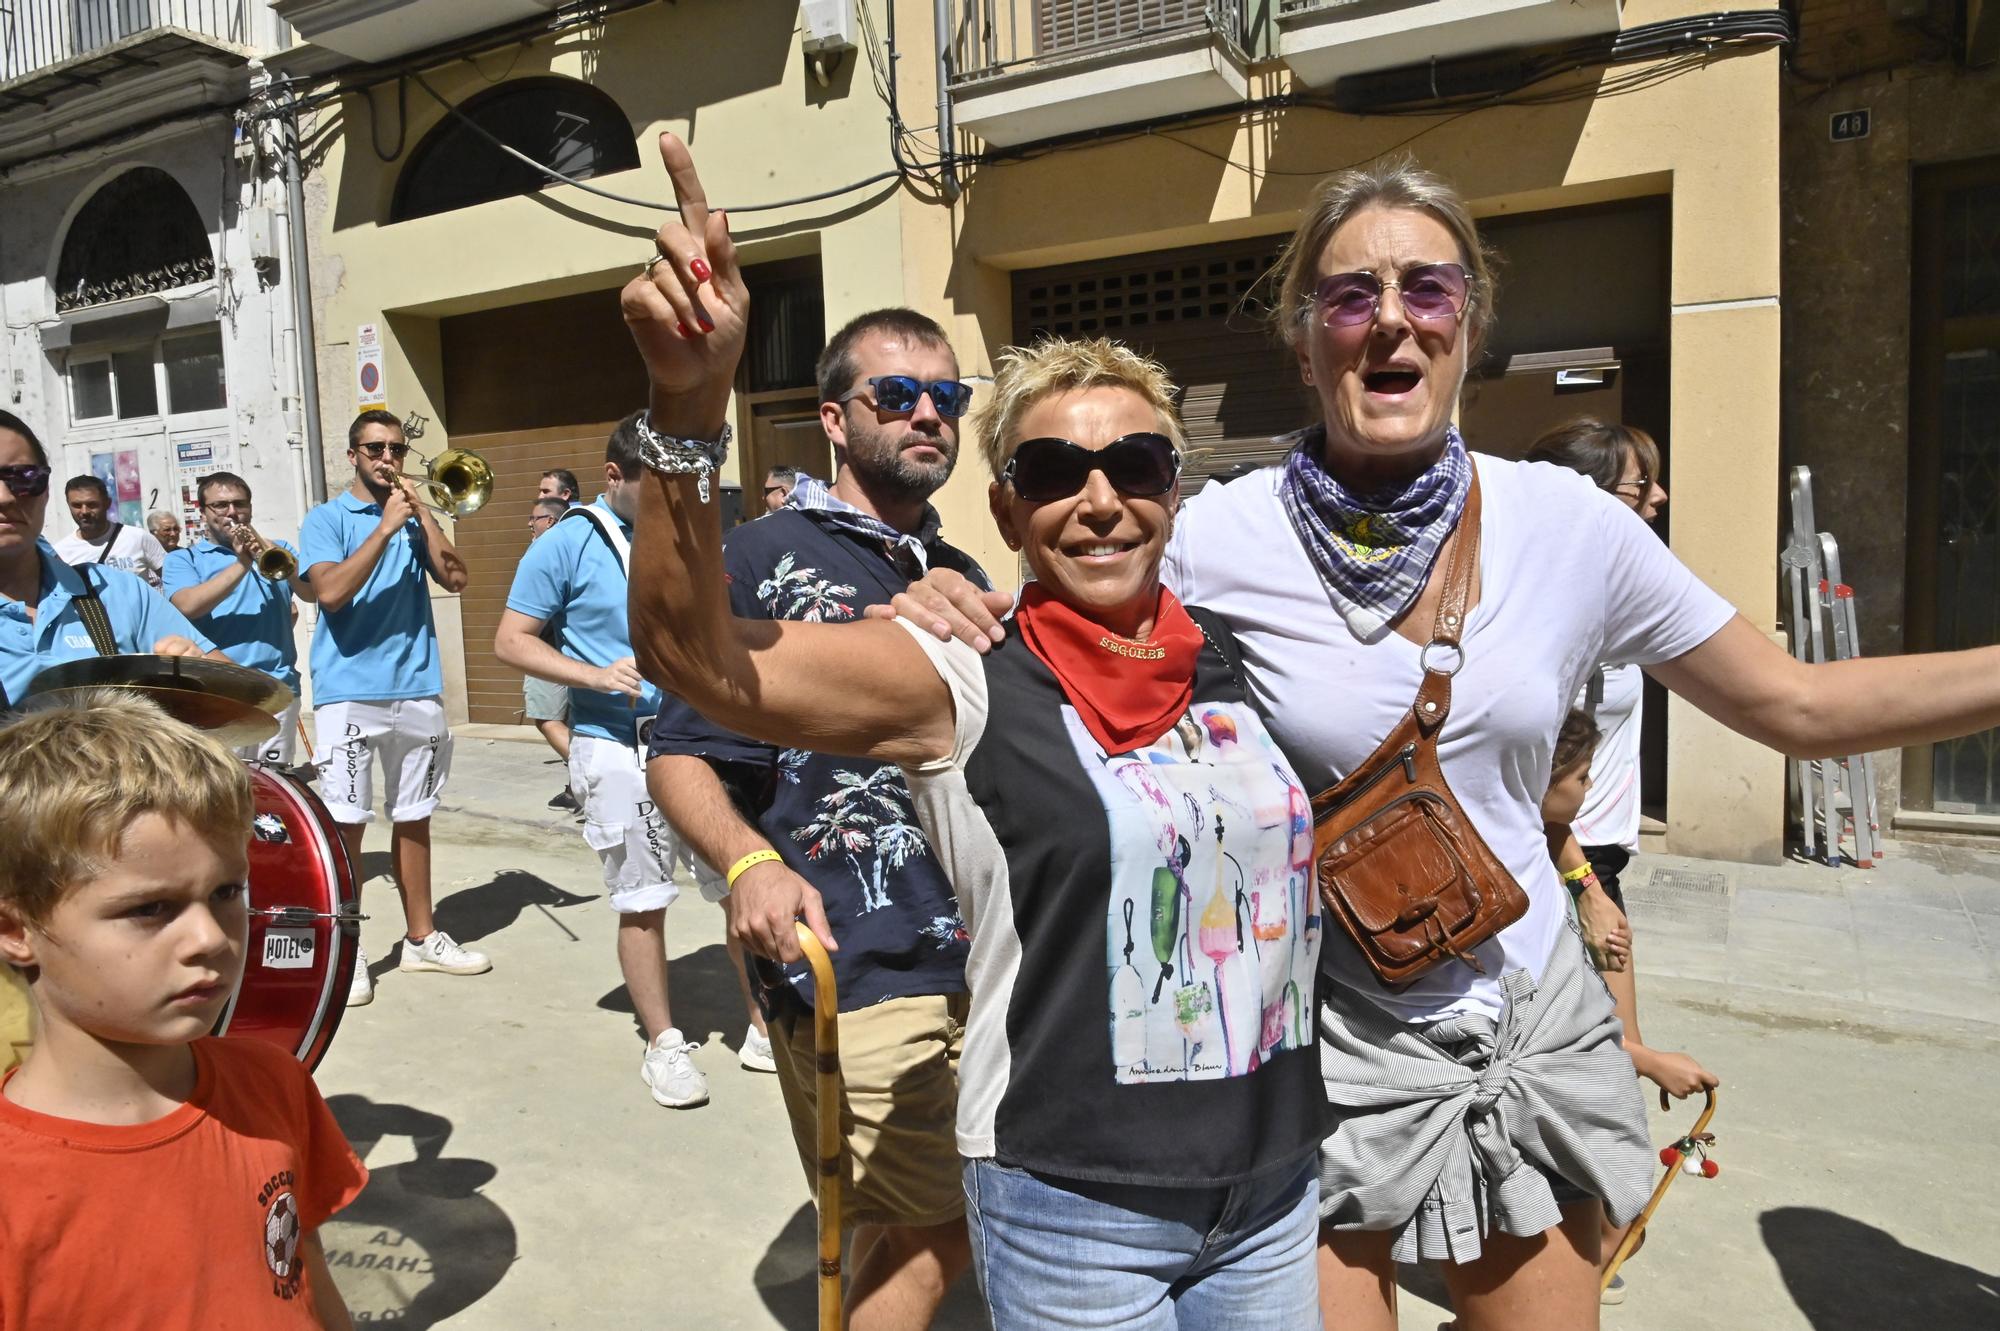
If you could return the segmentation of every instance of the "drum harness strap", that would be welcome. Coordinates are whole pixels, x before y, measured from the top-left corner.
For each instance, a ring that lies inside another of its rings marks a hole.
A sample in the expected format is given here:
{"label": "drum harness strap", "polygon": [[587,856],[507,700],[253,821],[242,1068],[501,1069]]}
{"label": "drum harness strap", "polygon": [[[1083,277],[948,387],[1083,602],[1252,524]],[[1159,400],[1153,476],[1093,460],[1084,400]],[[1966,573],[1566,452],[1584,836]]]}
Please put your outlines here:
{"label": "drum harness strap", "polygon": [[[78,572],[85,584],[86,591],[71,598],[95,651],[101,656],[119,655],[115,636],[107,611],[86,566],[81,566]],[[10,716],[15,709],[4,688],[0,688],[0,717]]]}
{"label": "drum harness strap", "polygon": [[86,586],[85,592],[72,597],[72,603],[76,608],[96,652],[102,657],[120,654],[107,610],[88,571],[81,574]]}

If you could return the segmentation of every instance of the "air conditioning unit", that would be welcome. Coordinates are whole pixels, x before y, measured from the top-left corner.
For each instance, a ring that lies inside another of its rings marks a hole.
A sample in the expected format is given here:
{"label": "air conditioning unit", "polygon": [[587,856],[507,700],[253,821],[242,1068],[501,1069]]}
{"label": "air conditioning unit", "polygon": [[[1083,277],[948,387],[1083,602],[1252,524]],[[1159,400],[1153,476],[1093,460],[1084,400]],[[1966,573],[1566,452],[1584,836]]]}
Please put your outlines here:
{"label": "air conditioning unit", "polygon": [[802,48],[808,55],[829,55],[854,48],[857,23],[855,0],[801,0]]}

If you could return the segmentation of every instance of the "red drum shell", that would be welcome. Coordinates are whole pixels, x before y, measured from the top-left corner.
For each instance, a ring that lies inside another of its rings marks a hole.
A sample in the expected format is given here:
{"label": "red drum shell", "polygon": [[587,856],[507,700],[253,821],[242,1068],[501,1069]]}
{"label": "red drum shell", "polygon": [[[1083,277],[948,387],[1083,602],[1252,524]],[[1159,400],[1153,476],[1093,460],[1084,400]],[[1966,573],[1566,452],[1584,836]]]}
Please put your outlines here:
{"label": "red drum shell", "polygon": [[[353,873],[337,824],[311,789],[271,769],[250,766],[256,823],[249,847],[251,917],[242,982],[217,1025],[215,1033],[266,1040],[292,1053],[309,1069],[316,1066],[331,1043],[342,1017],[359,949],[358,932],[337,926],[334,914],[358,915]],[[300,907],[312,917],[298,924],[272,920],[257,912],[283,907]]]}

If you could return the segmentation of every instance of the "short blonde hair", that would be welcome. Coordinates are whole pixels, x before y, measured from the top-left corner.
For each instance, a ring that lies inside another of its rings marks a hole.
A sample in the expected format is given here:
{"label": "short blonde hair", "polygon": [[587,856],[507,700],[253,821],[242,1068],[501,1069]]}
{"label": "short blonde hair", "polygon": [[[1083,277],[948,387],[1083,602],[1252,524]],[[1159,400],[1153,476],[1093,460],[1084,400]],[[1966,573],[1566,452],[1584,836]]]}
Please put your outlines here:
{"label": "short blonde hair", "polygon": [[26,923],[42,923],[70,889],[101,875],[113,860],[132,821],[153,812],[180,821],[214,842],[248,841],[254,811],[248,768],[213,738],[171,718],[156,705],[130,693],[100,688],[30,711],[0,731],[0,907]]}
{"label": "short blonde hair", "polygon": [[1470,296],[1466,314],[1469,342],[1468,363],[1476,360],[1496,319],[1496,284],[1489,256],[1465,200],[1444,178],[1419,166],[1411,156],[1397,155],[1333,174],[1316,187],[1302,221],[1278,257],[1279,292],[1274,312],[1277,331],[1287,345],[1297,347],[1308,323],[1318,279],[1318,260],[1332,238],[1348,221],[1370,208],[1415,210],[1429,214],[1452,232],[1467,271]]}
{"label": "short blonde hair", "polygon": [[1021,441],[1015,436],[1022,418],[1034,404],[1051,395],[1100,387],[1128,388],[1146,400],[1158,416],[1161,430],[1185,454],[1185,435],[1175,400],[1179,391],[1162,364],[1112,340],[1048,338],[1028,347],[1007,347],[1000,353],[989,403],[972,421],[978,446],[996,481]]}

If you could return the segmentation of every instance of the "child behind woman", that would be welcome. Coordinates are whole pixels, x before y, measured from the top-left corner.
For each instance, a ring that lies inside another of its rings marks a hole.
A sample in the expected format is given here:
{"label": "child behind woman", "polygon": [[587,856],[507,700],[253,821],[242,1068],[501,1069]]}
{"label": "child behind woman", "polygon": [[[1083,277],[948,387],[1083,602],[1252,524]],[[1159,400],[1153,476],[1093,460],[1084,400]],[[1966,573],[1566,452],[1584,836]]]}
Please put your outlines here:
{"label": "child behind woman", "polygon": [[130,695],[101,692],[15,720],[0,732],[0,960],[24,972],[41,1024],[25,1063],[0,1081],[0,1327],[170,1331],[232,1327],[349,1329],[348,1314],[329,1276],[316,1229],[360,1193],[366,1174],[304,1068],[282,1050],[256,1041],[207,1037],[242,976],[248,922],[247,881],[252,802],[247,769],[216,742]]}
{"label": "child behind woman", "polygon": [[[1551,854],[1574,898],[1581,898],[1587,891],[1600,890],[1594,870],[1571,833],[1569,824],[1582,806],[1590,784],[1589,772],[1601,734],[1587,713],[1572,708],[1560,728],[1552,755],[1550,787],[1541,807]],[[1680,1096],[1720,1084],[1718,1079],[1685,1053],[1652,1050],[1640,1041],[1635,1002],[1614,990],[1619,1017],[1624,1028],[1623,1046],[1632,1059],[1636,1073],[1655,1082],[1662,1090]],[[1628,922],[1608,933],[1606,951],[1615,955],[1615,961],[1593,955],[1601,970],[1629,964],[1630,926]],[[1606,1224],[1601,1260],[1609,1262],[1625,1230]],[[1623,1302],[1623,1276],[1618,1276],[1603,1296],[1606,1303]]]}

